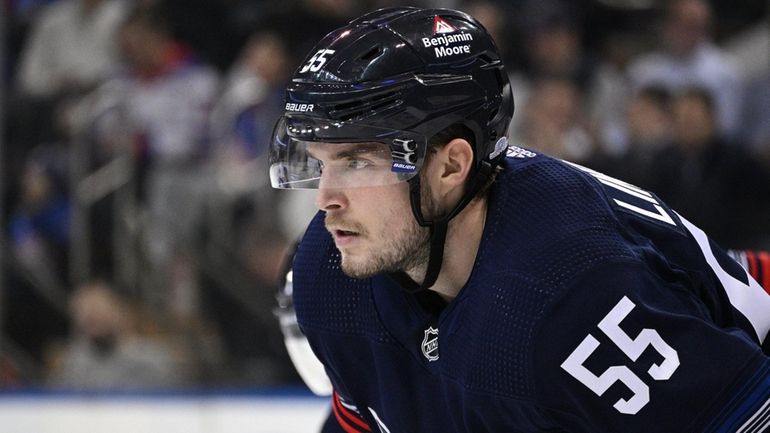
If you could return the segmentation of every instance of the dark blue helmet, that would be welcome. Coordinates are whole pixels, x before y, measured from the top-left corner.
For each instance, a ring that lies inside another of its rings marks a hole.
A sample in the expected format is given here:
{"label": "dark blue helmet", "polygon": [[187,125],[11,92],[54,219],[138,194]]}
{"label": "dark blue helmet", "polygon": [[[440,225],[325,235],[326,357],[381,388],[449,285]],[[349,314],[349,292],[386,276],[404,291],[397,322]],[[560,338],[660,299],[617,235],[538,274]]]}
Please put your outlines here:
{"label": "dark blue helmet", "polygon": [[[270,173],[272,185],[277,188],[335,188],[380,185],[408,181],[410,185],[412,208],[415,217],[421,225],[432,227],[431,260],[426,283],[432,283],[440,267],[447,222],[464,208],[494,173],[494,169],[506,155],[507,146],[506,132],[515,108],[507,73],[498,49],[488,32],[471,16],[456,10],[401,7],[379,10],[365,15],[330,33],[315,46],[297,69],[286,93],[285,112],[276,125],[270,151]],[[420,203],[419,172],[425,159],[429,140],[440,131],[461,124],[470,131],[475,161],[463,199],[448,214],[427,219],[422,215]],[[344,144],[345,153],[354,155],[358,150],[374,156],[375,163],[366,163],[364,176],[354,159],[341,161],[339,166],[315,159],[314,154],[320,145]],[[322,178],[321,172],[335,172]]]}
{"label": "dark blue helmet", "polygon": [[[381,141],[392,146],[394,152],[411,153],[404,162],[415,167],[401,167],[400,181],[419,171],[427,140],[437,133],[454,124],[463,124],[473,133],[476,162],[500,160],[505,153],[498,142],[505,135],[513,113],[513,99],[507,74],[496,45],[485,29],[471,16],[455,10],[404,7],[379,10],[365,15],[330,33],[315,46],[301,64],[287,89],[284,117],[278,121],[271,156],[273,184],[277,188],[318,187],[314,182],[296,182],[301,179],[309,181],[314,168],[292,165],[290,137],[305,142],[367,140]],[[404,141],[416,149],[404,149]],[[292,173],[300,178],[281,178]]]}

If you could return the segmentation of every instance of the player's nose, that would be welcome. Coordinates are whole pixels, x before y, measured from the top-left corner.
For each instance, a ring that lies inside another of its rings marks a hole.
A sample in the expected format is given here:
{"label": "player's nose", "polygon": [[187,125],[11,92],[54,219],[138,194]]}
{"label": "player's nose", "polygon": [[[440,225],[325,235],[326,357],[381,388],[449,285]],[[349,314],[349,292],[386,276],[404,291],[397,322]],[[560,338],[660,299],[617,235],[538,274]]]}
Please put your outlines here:
{"label": "player's nose", "polygon": [[342,189],[336,188],[320,188],[317,192],[315,204],[319,209],[324,211],[339,210],[346,208],[348,204],[348,201]]}

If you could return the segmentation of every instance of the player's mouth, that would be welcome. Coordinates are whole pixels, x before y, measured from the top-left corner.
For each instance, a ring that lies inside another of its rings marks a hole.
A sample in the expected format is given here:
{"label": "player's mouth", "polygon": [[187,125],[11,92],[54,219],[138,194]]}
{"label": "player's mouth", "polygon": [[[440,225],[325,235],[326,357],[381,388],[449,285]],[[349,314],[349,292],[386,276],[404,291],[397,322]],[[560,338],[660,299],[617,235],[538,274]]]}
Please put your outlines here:
{"label": "player's mouth", "polygon": [[335,242],[338,247],[348,246],[357,239],[358,239],[360,235],[358,232],[340,229],[335,229],[331,231],[335,241]]}

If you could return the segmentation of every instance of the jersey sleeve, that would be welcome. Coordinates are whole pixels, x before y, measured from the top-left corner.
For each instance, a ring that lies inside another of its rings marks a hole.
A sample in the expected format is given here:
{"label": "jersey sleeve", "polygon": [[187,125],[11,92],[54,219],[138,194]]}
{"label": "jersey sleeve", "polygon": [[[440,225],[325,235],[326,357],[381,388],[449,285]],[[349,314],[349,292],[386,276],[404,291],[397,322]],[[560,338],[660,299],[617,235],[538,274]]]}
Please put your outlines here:
{"label": "jersey sleeve", "polygon": [[676,275],[658,276],[642,263],[624,262],[603,265],[585,274],[548,307],[536,336],[534,353],[538,398],[565,430],[573,432],[627,432],[759,433],[770,427],[770,363],[753,336],[744,328],[728,323],[715,323],[708,308],[697,295],[702,288],[686,287]]}
{"label": "jersey sleeve", "polygon": [[368,433],[372,431],[368,423],[362,415],[358,407],[354,404],[352,399],[348,396],[343,383],[333,369],[330,369],[324,361],[323,352],[316,351],[318,358],[324,366],[333,388],[331,396],[331,412],[322,426],[321,433]]}
{"label": "jersey sleeve", "polygon": [[360,415],[356,407],[344,401],[337,392],[333,392],[331,399],[331,410],[327,418],[322,426],[321,433],[371,433],[371,429],[366,422]]}
{"label": "jersey sleeve", "polygon": [[[361,416],[356,406],[347,402],[335,391],[332,396],[332,413],[337,427],[346,433],[364,433],[371,432],[371,429],[365,420]],[[332,429],[328,431],[324,429],[323,433],[334,432],[341,431]]]}

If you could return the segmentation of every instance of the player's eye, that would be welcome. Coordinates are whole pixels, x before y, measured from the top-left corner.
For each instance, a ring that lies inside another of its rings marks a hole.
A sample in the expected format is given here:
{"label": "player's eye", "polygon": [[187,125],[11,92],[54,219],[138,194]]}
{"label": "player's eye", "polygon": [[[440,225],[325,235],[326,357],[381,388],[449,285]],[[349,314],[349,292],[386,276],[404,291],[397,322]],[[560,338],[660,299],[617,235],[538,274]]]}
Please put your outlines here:
{"label": "player's eye", "polygon": [[348,159],[347,167],[351,169],[357,170],[365,168],[372,165],[371,162],[363,159],[350,159],[349,161]]}

